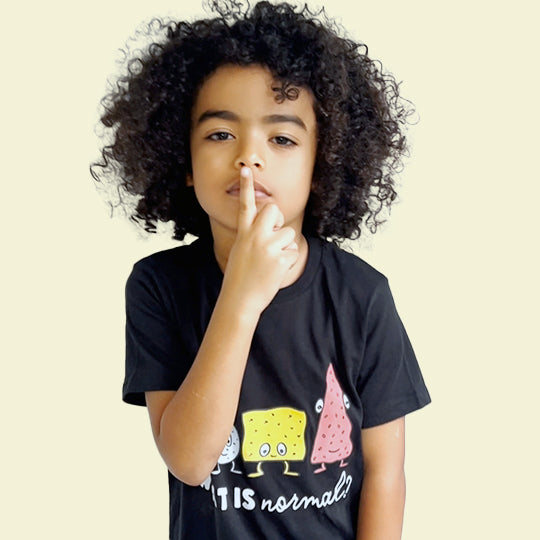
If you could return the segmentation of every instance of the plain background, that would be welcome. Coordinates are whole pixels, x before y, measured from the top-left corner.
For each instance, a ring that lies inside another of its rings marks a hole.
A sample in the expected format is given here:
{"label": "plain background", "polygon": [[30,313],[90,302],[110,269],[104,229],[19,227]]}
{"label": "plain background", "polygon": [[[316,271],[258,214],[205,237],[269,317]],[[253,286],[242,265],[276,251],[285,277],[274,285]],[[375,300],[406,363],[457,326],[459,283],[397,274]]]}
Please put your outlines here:
{"label": "plain background", "polygon": [[[399,311],[413,343],[434,403],[407,419],[407,460],[408,492],[403,540],[508,539],[540,539],[537,511],[539,499],[538,438],[538,221],[538,42],[533,2],[395,0],[356,2],[342,0],[326,3],[328,13],[342,21],[353,38],[367,42],[371,55],[403,81],[401,92],[415,103],[421,121],[410,130],[412,154],[401,177],[404,189],[386,228],[354,249],[389,277]],[[123,373],[124,284],[133,263],[144,255],[174,245],[166,237],[145,239],[122,218],[111,219],[89,176],[87,164],[99,155],[94,128],[107,77],[115,72],[118,51],[141,21],[159,14],[185,18],[204,15],[199,0],[52,2],[13,2],[2,15],[2,124],[2,271],[1,407],[2,413],[0,537],[8,539],[166,539],[168,519],[166,471],[154,446],[145,409],[126,406],[119,400]]]}

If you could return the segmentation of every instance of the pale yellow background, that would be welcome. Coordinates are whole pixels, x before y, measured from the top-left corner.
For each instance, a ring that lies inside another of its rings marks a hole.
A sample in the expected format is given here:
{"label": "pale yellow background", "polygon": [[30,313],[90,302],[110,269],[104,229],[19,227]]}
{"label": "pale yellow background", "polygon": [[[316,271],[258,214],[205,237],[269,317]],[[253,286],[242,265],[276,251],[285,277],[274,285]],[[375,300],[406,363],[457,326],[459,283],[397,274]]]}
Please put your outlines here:
{"label": "pale yellow background", "polygon": [[[403,540],[539,539],[538,398],[538,221],[539,181],[538,46],[534,2],[393,0],[362,2],[327,2],[328,13],[341,18],[353,37],[367,41],[371,54],[403,80],[402,93],[414,101],[422,121],[411,130],[412,155],[402,176],[401,201],[384,231],[363,244],[358,252],[389,277],[400,313],[415,347],[434,403],[409,417],[407,451],[408,496]],[[123,405],[119,397],[123,374],[123,286],[133,263],[146,254],[173,244],[166,239],[142,240],[131,226],[119,219],[110,219],[89,178],[86,164],[98,155],[94,128],[99,100],[119,49],[140,21],[156,14],[201,15],[200,1],[118,1],[64,2],[55,0],[2,7],[1,116],[2,321],[1,358],[1,539],[166,539],[168,518],[166,472],[154,447],[145,410]]]}

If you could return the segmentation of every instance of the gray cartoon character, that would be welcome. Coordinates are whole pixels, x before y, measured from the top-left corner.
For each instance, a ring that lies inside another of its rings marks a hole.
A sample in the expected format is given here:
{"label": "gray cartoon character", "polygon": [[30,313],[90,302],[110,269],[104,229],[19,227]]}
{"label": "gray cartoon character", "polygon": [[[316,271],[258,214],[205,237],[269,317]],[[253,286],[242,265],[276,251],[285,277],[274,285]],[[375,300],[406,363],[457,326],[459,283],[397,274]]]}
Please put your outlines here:
{"label": "gray cartoon character", "polygon": [[231,472],[238,474],[242,474],[241,471],[236,470],[234,460],[238,456],[240,449],[240,441],[237,429],[233,425],[231,433],[227,442],[218,460],[217,467],[211,474],[216,475],[221,472],[220,465],[231,463]]}
{"label": "gray cartoon character", "polygon": [[231,472],[238,474],[242,474],[241,471],[236,470],[234,462],[235,458],[238,456],[240,449],[240,441],[238,433],[235,427],[233,426],[230,436],[218,460],[216,467],[207,478],[200,486],[207,490],[210,490],[211,482],[211,476],[214,475],[220,474],[221,470],[220,466],[231,462]]}

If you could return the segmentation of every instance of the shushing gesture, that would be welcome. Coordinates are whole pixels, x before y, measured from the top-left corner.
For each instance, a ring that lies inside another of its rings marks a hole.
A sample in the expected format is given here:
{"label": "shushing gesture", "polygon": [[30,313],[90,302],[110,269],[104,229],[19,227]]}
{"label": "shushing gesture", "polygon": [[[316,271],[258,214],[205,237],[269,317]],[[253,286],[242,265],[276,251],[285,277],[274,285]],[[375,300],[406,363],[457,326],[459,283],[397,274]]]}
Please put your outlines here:
{"label": "shushing gesture", "polygon": [[237,233],[236,239],[231,249],[224,276],[223,291],[232,294],[239,309],[245,309],[254,314],[259,314],[267,307],[282,285],[288,273],[298,260],[299,255],[295,229],[284,225],[284,215],[275,203],[267,203],[259,210],[257,210],[253,174],[252,169],[243,166],[240,173],[240,186]]}

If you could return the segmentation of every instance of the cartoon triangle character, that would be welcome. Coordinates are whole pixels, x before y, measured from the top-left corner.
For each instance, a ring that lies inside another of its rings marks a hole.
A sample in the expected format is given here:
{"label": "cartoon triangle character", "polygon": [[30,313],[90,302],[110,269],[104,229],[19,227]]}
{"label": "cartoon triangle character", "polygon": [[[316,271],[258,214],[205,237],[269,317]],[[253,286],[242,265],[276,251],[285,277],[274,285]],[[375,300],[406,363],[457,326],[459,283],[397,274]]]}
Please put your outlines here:
{"label": "cartoon triangle character", "polygon": [[326,465],[340,460],[340,467],[344,467],[348,464],[344,460],[351,455],[353,448],[351,437],[352,425],[346,411],[350,406],[349,399],[343,392],[336,377],[332,364],[329,364],[326,375],[326,390],[324,400],[319,399],[315,407],[316,411],[321,414],[310,461],[321,466],[313,472],[318,473],[326,471]]}

